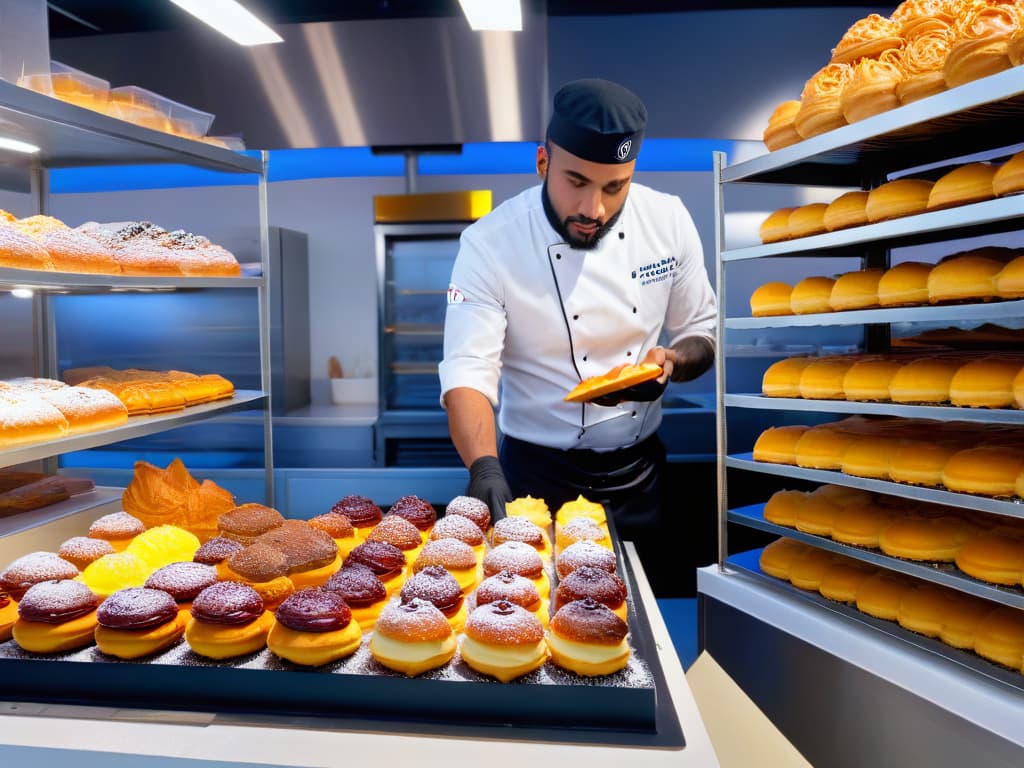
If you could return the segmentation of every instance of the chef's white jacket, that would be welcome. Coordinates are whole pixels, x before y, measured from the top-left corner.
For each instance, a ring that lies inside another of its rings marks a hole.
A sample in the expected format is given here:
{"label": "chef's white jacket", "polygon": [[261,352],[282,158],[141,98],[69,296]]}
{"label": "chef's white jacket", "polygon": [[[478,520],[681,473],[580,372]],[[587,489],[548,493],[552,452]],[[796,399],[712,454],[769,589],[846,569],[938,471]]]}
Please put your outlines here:
{"label": "chef's white jacket", "polygon": [[679,198],[633,183],[618,221],[593,251],[573,249],[555,232],[544,212],[540,185],[524,191],[463,231],[449,289],[444,334],[444,357],[439,369],[442,394],[458,386],[479,390],[497,407],[501,388],[498,424],[502,433],[539,445],[562,449],[579,448],[607,451],[628,446],[649,437],[661,423],[660,401],[645,403],[628,402],[612,407],[564,402],[563,397],[584,378],[599,375],[622,363],[639,363],[665,330],[668,347],[691,335],[712,340],[717,306],[706,272],[700,240],[692,220]]}

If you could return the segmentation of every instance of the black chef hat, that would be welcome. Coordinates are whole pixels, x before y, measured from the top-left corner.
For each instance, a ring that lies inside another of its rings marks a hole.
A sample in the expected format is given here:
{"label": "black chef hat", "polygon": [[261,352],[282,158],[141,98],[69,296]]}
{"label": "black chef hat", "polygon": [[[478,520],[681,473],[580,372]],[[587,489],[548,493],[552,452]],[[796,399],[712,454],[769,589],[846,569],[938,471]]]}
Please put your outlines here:
{"label": "black chef hat", "polygon": [[555,95],[553,114],[549,123],[547,136],[550,141],[575,155],[588,161],[610,164],[620,164],[634,160],[638,155],[647,119],[647,111],[639,97],[621,85],[601,79],[582,79],[565,84]]}

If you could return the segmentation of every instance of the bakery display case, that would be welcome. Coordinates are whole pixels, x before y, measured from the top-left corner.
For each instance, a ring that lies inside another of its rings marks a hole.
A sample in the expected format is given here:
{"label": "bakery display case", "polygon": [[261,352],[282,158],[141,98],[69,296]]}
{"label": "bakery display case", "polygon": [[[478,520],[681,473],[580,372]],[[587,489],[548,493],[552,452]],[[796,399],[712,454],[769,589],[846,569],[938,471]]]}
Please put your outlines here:
{"label": "bakery display case", "polygon": [[[845,559],[852,571],[867,568],[919,580],[920,589],[944,589],[951,599],[980,599],[1014,620],[1024,608],[1021,584],[999,585],[969,576],[951,562],[920,561],[773,522],[764,515],[770,489],[830,485],[870,494],[891,506],[942,505],[916,508],[972,516],[980,528],[1017,525],[1024,517],[1024,505],[1016,495],[977,495],[937,485],[910,485],[873,472],[851,472],[755,459],[740,425],[755,422],[794,427],[850,418],[869,424],[885,418],[897,429],[917,428],[935,435],[988,428],[1005,435],[1024,424],[1024,411],[1011,408],[976,408],[947,405],[769,396],[730,389],[729,339],[735,332],[755,332],[763,338],[797,329],[863,328],[863,354],[889,353],[893,338],[940,326],[975,327],[987,322],[1022,328],[1024,299],[978,300],[791,314],[744,316],[722,312],[717,329],[717,348],[724,351],[717,365],[719,528],[719,564],[699,573],[702,642],[812,762],[836,760],[835,724],[852,708],[819,690],[808,695],[816,715],[798,718],[777,682],[780,674],[800,690],[843,686],[843,698],[861,701],[890,697],[900,707],[883,707],[892,720],[844,720],[843,754],[855,765],[873,761],[879,750],[895,749],[908,730],[917,734],[914,761],[950,766],[965,755],[965,739],[997,766],[1024,747],[1018,729],[1007,727],[1024,702],[1024,675],[971,651],[957,648],[890,620],[875,619],[851,606],[852,599],[830,599],[767,574],[760,565],[761,550],[737,552],[767,532]],[[1000,161],[1018,151],[1024,103],[1021,68],[1016,67],[730,166],[720,153],[715,160],[718,294],[725,309],[731,270],[750,269],[767,259],[794,258],[814,276],[814,259],[832,257],[858,258],[861,270],[885,270],[906,259],[907,247],[931,262],[960,250],[957,241],[1002,243],[1024,229],[1024,197],[1016,194],[753,246],[729,247],[736,238],[727,228],[727,197],[736,184],[816,186],[870,191],[907,172],[932,180],[949,169],[940,166],[983,158]],[[773,675],[755,670],[735,637],[776,653]],[[1007,438],[1010,451],[1022,449],[1019,440]],[[757,503],[748,504],[750,493],[764,493]]]}

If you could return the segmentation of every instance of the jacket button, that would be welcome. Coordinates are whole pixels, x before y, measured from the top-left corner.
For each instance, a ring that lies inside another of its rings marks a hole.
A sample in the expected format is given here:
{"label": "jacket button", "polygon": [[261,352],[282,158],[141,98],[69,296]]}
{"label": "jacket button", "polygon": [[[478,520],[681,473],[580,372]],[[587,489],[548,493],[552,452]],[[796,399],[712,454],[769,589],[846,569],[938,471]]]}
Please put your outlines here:
{"label": "jacket button", "polygon": [[627,351],[626,354],[627,357],[629,357],[633,354],[632,353],[631,351]]}
{"label": "jacket button", "polygon": [[577,320],[579,319],[579,315],[578,314],[574,314],[576,315],[573,315],[573,320]]}
{"label": "jacket button", "polygon": [[584,362],[587,361],[587,355],[583,355],[582,358],[582,359]]}
{"label": "jacket button", "polygon": [[556,253],[555,256],[556,260],[560,260],[561,259],[561,255],[560,253]]}
{"label": "jacket button", "polygon": [[625,233],[621,231],[619,233],[619,239],[622,240],[625,238]]}

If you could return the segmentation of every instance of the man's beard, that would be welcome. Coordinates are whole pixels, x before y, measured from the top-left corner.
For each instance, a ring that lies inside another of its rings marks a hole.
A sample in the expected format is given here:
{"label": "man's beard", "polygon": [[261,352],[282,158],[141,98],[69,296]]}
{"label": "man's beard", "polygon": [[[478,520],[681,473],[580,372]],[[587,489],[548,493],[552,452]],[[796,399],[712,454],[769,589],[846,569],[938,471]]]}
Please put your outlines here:
{"label": "man's beard", "polygon": [[[542,189],[542,195],[544,210],[550,224],[555,230],[572,248],[580,250],[592,250],[596,248],[602,238],[614,227],[622,212],[622,207],[609,219],[605,222],[578,215],[567,217],[564,221],[560,221],[549,199],[546,180]],[[572,234],[569,227],[573,223],[588,225],[594,224],[598,226],[591,234],[580,237]]]}

